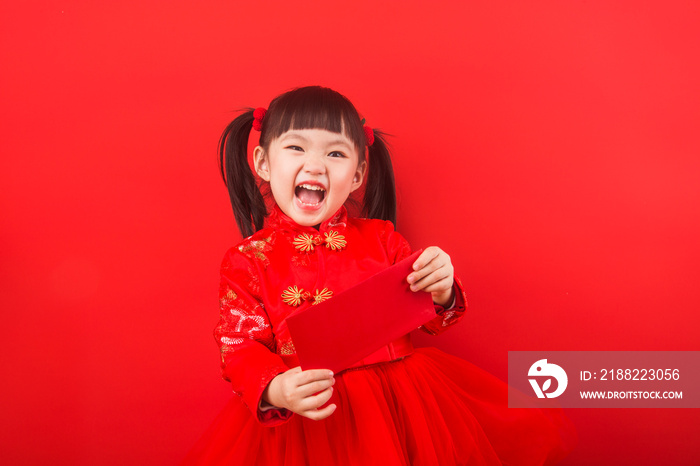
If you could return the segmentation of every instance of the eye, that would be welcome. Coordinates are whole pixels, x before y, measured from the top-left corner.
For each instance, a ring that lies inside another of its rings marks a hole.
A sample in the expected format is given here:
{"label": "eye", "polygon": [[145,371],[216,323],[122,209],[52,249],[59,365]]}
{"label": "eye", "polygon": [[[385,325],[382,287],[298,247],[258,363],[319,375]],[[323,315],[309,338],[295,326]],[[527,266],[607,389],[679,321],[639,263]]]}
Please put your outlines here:
{"label": "eye", "polygon": [[290,145],[284,148],[296,151],[303,151],[303,149],[299,146],[294,145]]}
{"label": "eye", "polygon": [[345,154],[339,151],[332,151],[334,152],[330,152],[329,155],[331,157],[338,157],[342,158],[346,157]]}

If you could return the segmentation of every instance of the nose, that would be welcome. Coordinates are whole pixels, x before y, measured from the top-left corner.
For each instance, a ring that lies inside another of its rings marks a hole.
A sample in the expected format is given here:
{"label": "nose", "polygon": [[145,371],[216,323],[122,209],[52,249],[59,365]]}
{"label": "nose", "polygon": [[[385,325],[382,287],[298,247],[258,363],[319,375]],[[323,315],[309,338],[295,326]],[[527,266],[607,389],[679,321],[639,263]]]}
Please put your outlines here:
{"label": "nose", "polygon": [[308,152],[305,159],[304,168],[303,168],[305,172],[316,175],[325,173],[325,157],[321,154],[312,152]]}

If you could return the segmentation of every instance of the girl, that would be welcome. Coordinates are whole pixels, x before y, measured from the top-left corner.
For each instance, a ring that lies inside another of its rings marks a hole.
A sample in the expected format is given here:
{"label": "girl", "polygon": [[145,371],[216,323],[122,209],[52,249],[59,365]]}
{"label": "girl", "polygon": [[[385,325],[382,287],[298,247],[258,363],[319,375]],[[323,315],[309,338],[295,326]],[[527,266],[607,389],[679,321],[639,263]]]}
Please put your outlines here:
{"label": "girl", "polygon": [[[382,134],[364,126],[354,106],[342,95],[323,87],[298,88],[275,98],[268,108],[244,112],[225,129],[220,142],[221,172],[227,186],[238,226],[245,239],[226,253],[221,266],[220,304],[221,316],[214,334],[220,347],[223,375],[232,385],[235,396],[186,459],[186,464],[361,465],[551,464],[565,455],[569,447],[560,437],[565,425],[556,412],[531,409],[508,409],[504,404],[507,385],[463,360],[430,348],[413,349],[408,334],[335,375],[327,370],[301,370],[286,324],[286,318],[345,290],[411,254],[409,244],[394,230],[396,203],[392,163]],[[464,289],[454,274],[449,256],[438,247],[429,247],[417,258],[407,279],[412,290],[432,293],[436,317],[420,328],[435,336],[458,322],[466,310]],[[250,129],[260,131],[259,145],[253,151],[254,168],[270,198],[268,206],[248,163],[247,150]],[[346,206],[352,194],[364,191],[361,218],[349,217]]]}

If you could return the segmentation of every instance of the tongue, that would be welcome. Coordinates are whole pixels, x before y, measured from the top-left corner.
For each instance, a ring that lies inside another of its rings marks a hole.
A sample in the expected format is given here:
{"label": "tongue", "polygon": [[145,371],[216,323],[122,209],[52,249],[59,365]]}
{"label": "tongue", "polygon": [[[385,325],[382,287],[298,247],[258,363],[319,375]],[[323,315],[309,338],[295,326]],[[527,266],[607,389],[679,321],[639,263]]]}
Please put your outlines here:
{"label": "tongue", "polygon": [[314,190],[310,190],[303,188],[297,188],[297,196],[303,203],[308,204],[317,204],[323,199],[323,195],[322,191]]}

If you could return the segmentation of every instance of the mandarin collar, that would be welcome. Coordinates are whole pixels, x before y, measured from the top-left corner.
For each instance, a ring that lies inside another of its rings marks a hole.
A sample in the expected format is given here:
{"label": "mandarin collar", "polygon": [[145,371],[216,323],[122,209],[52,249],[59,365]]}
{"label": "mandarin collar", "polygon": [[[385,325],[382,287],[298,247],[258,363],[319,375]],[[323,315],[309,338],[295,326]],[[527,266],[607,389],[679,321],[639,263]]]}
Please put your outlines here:
{"label": "mandarin collar", "polygon": [[318,230],[312,226],[302,226],[298,224],[290,217],[285,214],[275,202],[273,209],[265,219],[265,226],[277,229],[281,229],[290,230],[298,232],[321,233],[328,231],[332,229],[341,230],[345,228],[347,224],[347,210],[344,205],[332,216],[327,220],[321,223]]}

